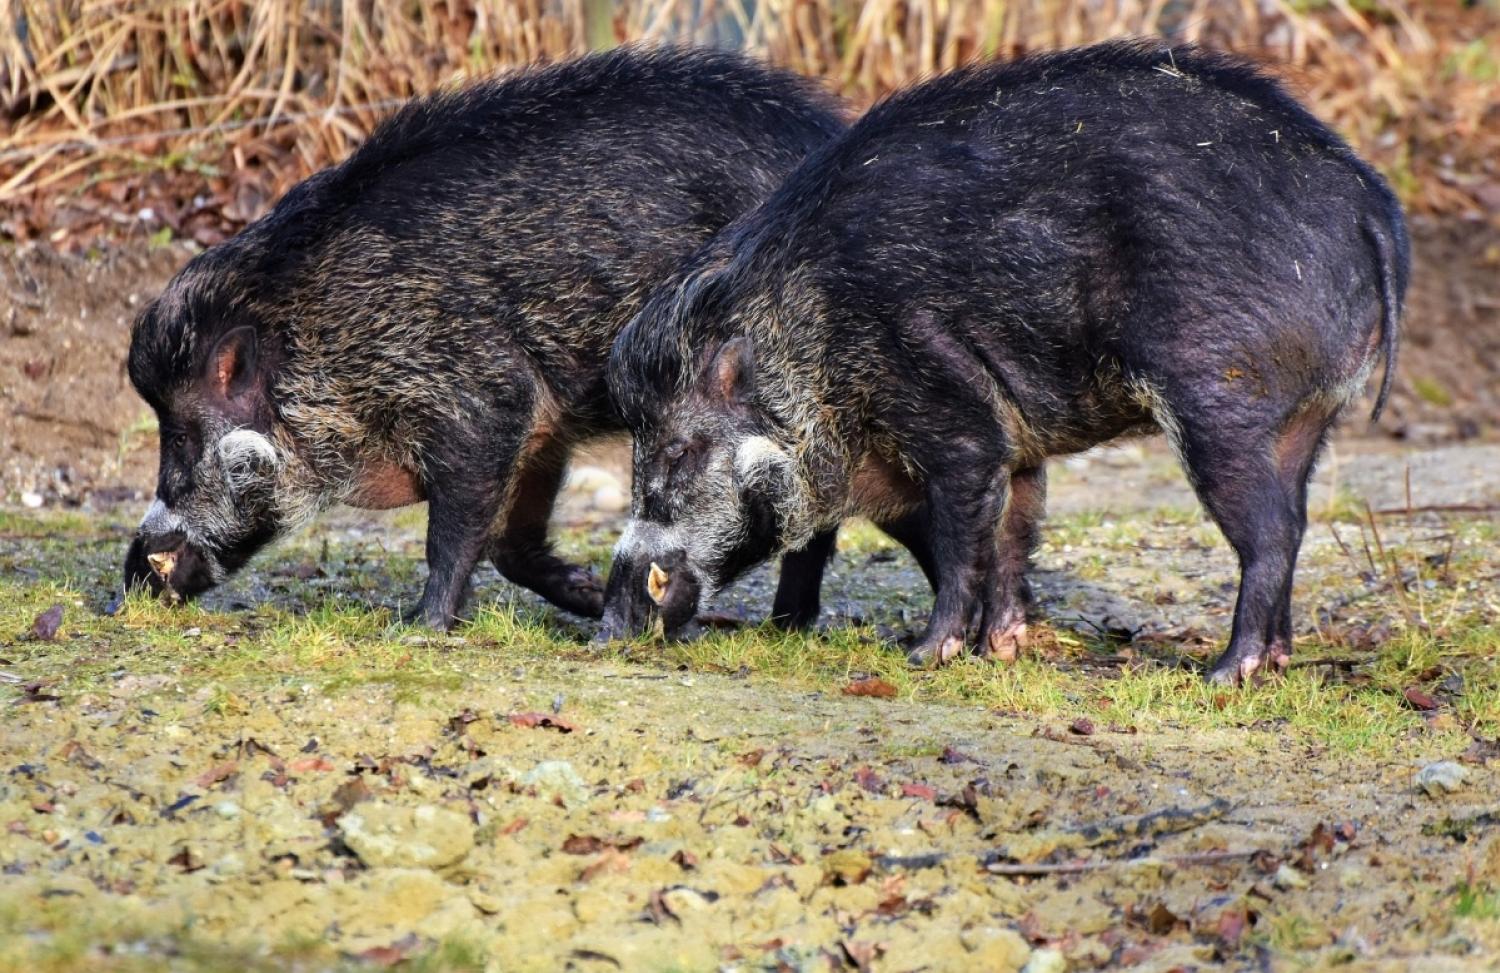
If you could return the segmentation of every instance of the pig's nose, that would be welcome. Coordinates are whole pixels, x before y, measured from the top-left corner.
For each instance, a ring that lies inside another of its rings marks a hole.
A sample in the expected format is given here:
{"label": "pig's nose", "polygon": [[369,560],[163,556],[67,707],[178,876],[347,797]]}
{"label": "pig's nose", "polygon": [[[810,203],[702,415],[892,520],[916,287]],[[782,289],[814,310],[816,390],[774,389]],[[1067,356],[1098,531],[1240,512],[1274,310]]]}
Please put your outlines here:
{"label": "pig's nose", "polygon": [[186,541],[186,535],[181,531],[173,531],[141,537],[144,553],[149,556],[153,554],[173,552],[182,547]]}

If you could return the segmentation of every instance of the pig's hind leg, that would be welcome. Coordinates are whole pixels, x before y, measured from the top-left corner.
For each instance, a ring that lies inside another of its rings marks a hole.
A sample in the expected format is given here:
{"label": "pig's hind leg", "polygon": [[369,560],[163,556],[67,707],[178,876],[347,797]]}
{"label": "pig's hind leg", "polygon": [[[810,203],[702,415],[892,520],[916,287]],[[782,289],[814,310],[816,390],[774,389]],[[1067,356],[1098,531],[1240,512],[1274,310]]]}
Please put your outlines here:
{"label": "pig's hind leg", "polygon": [[945,457],[925,466],[934,471],[926,486],[930,528],[928,537],[935,573],[935,599],[927,630],[907,658],[914,665],[942,664],[962,652],[971,623],[996,573],[1000,527],[1011,477],[1003,467],[1004,449],[1000,444],[960,443],[951,441]]}
{"label": "pig's hind leg", "polygon": [[1295,565],[1306,524],[1306,491],[1313,464],[1336,411],[1315,400],[1291,411],[1291,417],[1283,420],[1214,403],[1198,409],[1182,408],[1163,423],[1171,432],[1196,492],[1238,555],[1242,576],[1228,646],[1206,675],[1211,682],[1234,685],[1268,669],[1283,670],[1290,661],[1292,630],[1290,604]]}
{"label": "pig's hind leg", "polygon": [[588,568],[565,561],[553,552],[548,536],[551,514],[566,470],[567,448],[553,441],[532,453],[516,476],[502,523],[487,547],[487,553],[501,575],[511,582],[535,592],[562,609],[587,618],[600,618],[603,612],[603,586],[596,574]]}
{"label": "pig's hind leg", "polygon": [[986,561],[986,577],[977,645],[980,655],[1001,661],[1013,661],[1025,642],[1028,610],[1033,600],[1030,586],[1025,576],[1031,557],[1040,539],[1040,522],[1044,514],[1046,491],[1045,467],[1039,465],[1016,470],[1011,476],[1009,494],[1002,520],[998,546]]}

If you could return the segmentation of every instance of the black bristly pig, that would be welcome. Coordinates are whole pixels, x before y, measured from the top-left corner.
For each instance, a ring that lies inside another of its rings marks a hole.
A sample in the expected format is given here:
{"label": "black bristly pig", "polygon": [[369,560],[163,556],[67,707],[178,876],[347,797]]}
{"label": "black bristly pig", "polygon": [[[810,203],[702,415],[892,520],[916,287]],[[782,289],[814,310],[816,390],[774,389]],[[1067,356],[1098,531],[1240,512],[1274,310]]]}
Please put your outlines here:
{"label": "black bristly pig", "polygon": [[[159,418],[161,454],[157,496],[126,556],[124,584],[189,597],[221,581],[266,544],[335,502],[379,509],[428,500],[428,579],[414,617],[439,629],[452,624],[478,558],[490,556],[503,575],[577,614],[599,616],[603,590],[591,572],[555,557],[547,541],[548,520],[569,452],[578,441],[622,428],[605,392],[609,344],[655,286],[730,219],[766,197],[804,155],[843,129],[836,103],[803,80],[728,52],[624,49],[519,73],[414,101],[386,121],[348,160],[300,183],[255,225],[193,259],[139,317],[132,334],[128,375]],[[817,612],[816,574],[801,573],[783,595],[791,615]]]}
{"label": "black bristly pig", "polygon": [[969,642],[985,654],[1012,658],[1023,636],[1028,594],[1023,576],[1044,504],[1044,460],[1136,432],[1164,430],[1198,494],[1239,555],[1242,578],[1229,646],[1209,672],[1214,681],[1235,682],[1290,658],[1292,573],[1305,524],[1306,482],[1328,429],[1383,355],[1387,366],[1375,412],[1387,396],[1410,263],[1400,205],[1379,176],[1266,74],[1244,60],[1192,47],[1120,42],[960,70],[895,95],[805,161],[765,203],[728,226],[654,296],[614,344],[610,387],[635,436],[633,517],[618,548],[606,595],[606,624],[628,631],[657,616],[671,632],[694,604],[759,560],[804,546],[852,514],[925,521],[937,594],[927,630],[910,655],[914,663],[949,660]]}

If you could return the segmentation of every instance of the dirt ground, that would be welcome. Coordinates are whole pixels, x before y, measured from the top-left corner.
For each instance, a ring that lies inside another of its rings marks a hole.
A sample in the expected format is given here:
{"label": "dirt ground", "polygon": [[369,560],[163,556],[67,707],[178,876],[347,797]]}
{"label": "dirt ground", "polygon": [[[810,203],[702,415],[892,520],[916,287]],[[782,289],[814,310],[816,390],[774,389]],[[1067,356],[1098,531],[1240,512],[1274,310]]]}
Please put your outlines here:
{"label": "dirt ground", "polygon": [[[1234,597],[1234,560],[1159,443],[1131,442],[1053,464],[1047,528],[1034,575],[1042,610],[1027,657],[1008,669],[969,659],[936,673],[908,671],[900,646],[919,629],[931,597],[910,560],[866,526],[849,529],[828,577],[820,633],[785,637],[761,628],[775,574],[763,568],[719,599],[726,628],[684,644],[590,648],[591,627],[480,571],[470,625],[441,637],[392,622],[420,590],[422,512],[335,513],[190,609],[136,602],[105,616],[128,533],[149,499],[156,444],[119,366],[131,315],[183,258],[177,251],[112,254],[88,265],[35,254],[0,259],[0,330],[0,441],[4,441],[0,564],[0,970],[1026,970],[1500,970],[1500,443],[1500,242],[1476,229],[1418,227],[1420,266],[1395,399],[1382,435],[1340,438],[1319,471],[1296,590],[1299,665],[1282,681],[1230,692],[1204,688],[1197,669],[1221,647]],[[587,456],[558,516],[564,552],[601,565],[620,523],[596,490],[622,467],[618,444]]]}

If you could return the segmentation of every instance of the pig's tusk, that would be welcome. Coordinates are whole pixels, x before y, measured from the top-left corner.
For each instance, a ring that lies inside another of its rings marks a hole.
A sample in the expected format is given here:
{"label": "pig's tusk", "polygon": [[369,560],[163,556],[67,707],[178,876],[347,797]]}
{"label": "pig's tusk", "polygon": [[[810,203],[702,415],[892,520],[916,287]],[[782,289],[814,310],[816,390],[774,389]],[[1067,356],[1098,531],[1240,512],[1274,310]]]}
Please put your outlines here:
{"label": "pig's tusk", "polygon": [[665,599],[667,588],[670,578],[669,573],[661,568],[656,563],[652,561],[647,581],[647,593],[655,604],[661,605]]}
{"label": "pig's tusk", "polygon": [[156,552],[147,556],[148,562],[154,571],[165,581],[169,580],[175,566],[177,555],[171,552]]}

